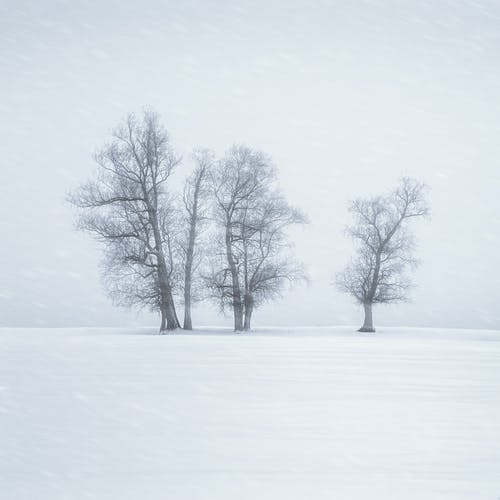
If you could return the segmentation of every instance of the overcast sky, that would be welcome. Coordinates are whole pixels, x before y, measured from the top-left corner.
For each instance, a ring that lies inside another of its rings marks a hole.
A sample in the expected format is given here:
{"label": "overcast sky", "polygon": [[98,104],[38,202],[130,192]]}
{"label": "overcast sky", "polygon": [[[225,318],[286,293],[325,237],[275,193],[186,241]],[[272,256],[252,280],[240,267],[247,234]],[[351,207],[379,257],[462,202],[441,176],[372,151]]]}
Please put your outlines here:
{"label": "overcast sky", "polygon": [[[131,313],[112,307],[101,288],[98,270],[100,249],[88,236],[73,231],[73,212],[65,202],[66,193],[93,173],[92,151],[108,139],[109,130],[128,113],[150,105],[160,113],[177,150],[187,158],[192,147],[210,147],[220,154],[237,141],[266,151],[279,166],[281,185],[291,202],[301,207],[311,218],[310,226],[294,233],[297,253],[307,267],[312,281],[255,314],[255,325],[308,325],[361,324],[361,311],[330,284],[335,274],[348,260],[353,248],[341,231],[348,221],[347,200],[389,190],[402,174],[426,181],[431,188],[432,221],[415,225],[422,264],[415,276],[418,287],[410,304],[377,307],[375,325],[500,327],[500,275],[498,259],[500,232],[500,1],[308,1],[158,1],[0,0],[0,325],[52,326],[157,324],[154,316]],[[196,324],[232,324],[217,316],[217,310],[204,307],[193,311]],[[191,167],[188,160],[177,172],[179,183]]]}

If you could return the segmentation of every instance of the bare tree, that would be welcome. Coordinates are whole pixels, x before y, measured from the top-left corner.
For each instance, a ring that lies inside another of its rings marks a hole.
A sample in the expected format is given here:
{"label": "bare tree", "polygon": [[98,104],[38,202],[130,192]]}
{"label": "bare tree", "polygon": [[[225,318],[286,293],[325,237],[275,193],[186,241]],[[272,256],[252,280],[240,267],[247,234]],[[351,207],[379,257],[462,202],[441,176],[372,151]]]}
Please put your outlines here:
{"label": "bare tree", "polygon": [[285,255],[285,250],[291,248],[286,236],[286,229],[291,225],[305,222],[305,217],[297,210],[288,205],[282,196],[274,187],[276,176],[275,168],[264,154],[243,146],[234,146],[219,163],[214,172],[215,218],[220,230],[220,241],[224,250],[219,267],[214,268],[209,280],[211,289],[223,308],[229,304],[233,310],[235,331],[249,330],[254,309],[263,302],[278,295],[286,282],[291,282],[304,276],[301,268],[290,255]]}
{"label": "bare tree", "polygon": [[184,287],[183,291],[184,299],[184,317],[183,328],[187,330],[192,330],[191,306],[196,294],[193,295],[193,274],[198,264],[200,259],[196,259],[196,248],[201,226],[208,217],[209,181],[210,170],[214,162],[214,158],[213,153],[208,150],[199,150],[194,152],[193,156],[197,166],[192,174],[186,181],[184,188],[183,201],[185,217],[186,229],[181,246],[183,255],[184,269]]}
{"label": "bare tree", "polygon": [[132,113],[114,132],[112,141],[101,149],[95,156],[98,167],[95,179],[84,184],[70,196],[70,200],[79,210],[79,228],[92,234],[105,245],[105,258],[103,264],[104,279],[111,296],[117,304],[147,306],[161,313],[161,332],[179,327],[173,299],[173,277],[175,270],[173,259],[173,251],[175,212],[167,190],[167,182],[180,159],[173,151],[167,133],[160,124],[158,114],[146,110],[139,118]]}
{"label": "bare tree", "polygon": [[358,303],[363,305],[365,314],[363,326],[358,331],[374,332],[372,313],[372,304],[406,301],[412,284],[407,272],[419,262],[413,257],[414,239],[407,226],[412,219],[429,216],[429,208],[426,199],[426,185],[409,178],[402,178],[398,187],[387,196],[379,196],[367,199],[359,199],[350,203],[349,211],[354,215],[354,223],[347,228],[347,233],[357,244],[357,256],[345,270],[337,276],[337,285],[339,289],[352,295]]}

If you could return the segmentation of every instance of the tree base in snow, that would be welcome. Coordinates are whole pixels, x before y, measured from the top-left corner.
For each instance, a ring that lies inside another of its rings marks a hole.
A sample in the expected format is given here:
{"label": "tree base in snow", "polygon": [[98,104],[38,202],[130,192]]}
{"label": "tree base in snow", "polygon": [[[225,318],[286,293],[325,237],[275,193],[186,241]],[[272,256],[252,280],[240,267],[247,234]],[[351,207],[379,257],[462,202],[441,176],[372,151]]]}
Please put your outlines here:
{"label": "tree base in snow", "polygon": [[365,332],[374,333],[376,332],[375,328],[364,327],[360,327],[362,328],[358,329],[358,332]]}
{"label": "tree base in snow", "polygon": [[160,329],[159,332],[160,335],[164,335],[176,332],[180,328],[175,328],[173,329]]}

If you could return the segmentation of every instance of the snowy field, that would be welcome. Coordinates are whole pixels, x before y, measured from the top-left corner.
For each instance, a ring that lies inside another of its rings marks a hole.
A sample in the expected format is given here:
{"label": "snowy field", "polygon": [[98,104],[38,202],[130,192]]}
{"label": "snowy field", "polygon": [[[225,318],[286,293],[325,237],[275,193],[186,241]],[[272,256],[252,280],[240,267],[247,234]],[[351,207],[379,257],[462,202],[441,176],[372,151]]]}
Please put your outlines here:
{"label": "snowy field", "polygon": [[116,499],[164,500],[451,499],[500,499],[500,332],[488,331],[406,329],[383,329],[375,335],[353,333],[349,328],[263,330],[240,335],[214,330],[165,336],[153,335],[154,329],[137,330],[83,329],[0,329],[0,496],[1,500]]}

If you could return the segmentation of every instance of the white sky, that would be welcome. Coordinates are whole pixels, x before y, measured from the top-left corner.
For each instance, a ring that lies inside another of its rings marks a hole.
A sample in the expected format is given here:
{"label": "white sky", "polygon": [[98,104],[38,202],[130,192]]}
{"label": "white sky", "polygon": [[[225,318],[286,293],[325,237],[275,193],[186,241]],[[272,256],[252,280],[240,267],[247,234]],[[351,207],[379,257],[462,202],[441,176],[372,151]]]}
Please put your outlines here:
{"label": "white sky", "polygon": [[[379,307],[375,313],[375,324],[497,327],[500,323],[500,274],[497,256],[500,236],[500,3],[483,1],[232,1],[51,1],[0,0],[0,270],[0,325],[113,325],[137,323],[155,324],[156,319],[113,308],[101,289],[98,276],[99,248],[88,236],[73,232],[73,213],[64,200],[66,193],[93,172],[92,151],[107,139],[109,130],[127,113],[148,105],[159,111],[178,151],[187,157],[194,146],[213,147],[219,154],[236,141],[267,151],[279,166],[282,186],[291,201],[308,212],[313,224],[295,234],[298,254],[309,270],[312,283],[285,295],[284,299],[255,313],[255,325],[323,325],[361,322],[361,311],[329,284],[348,259],[353,245],[341,233],[348,220],[346,202],[355,196],[375,194],[391,187],[400,175],[412,175],[431,185],[432,222],[417,225],[422,265],[415,276],[418,287],[410,304]],[[222,324],[215,311],[205,307],[194,312],[196,324]],[[189,171],[189,163],[178,170],[179,181]]]}

